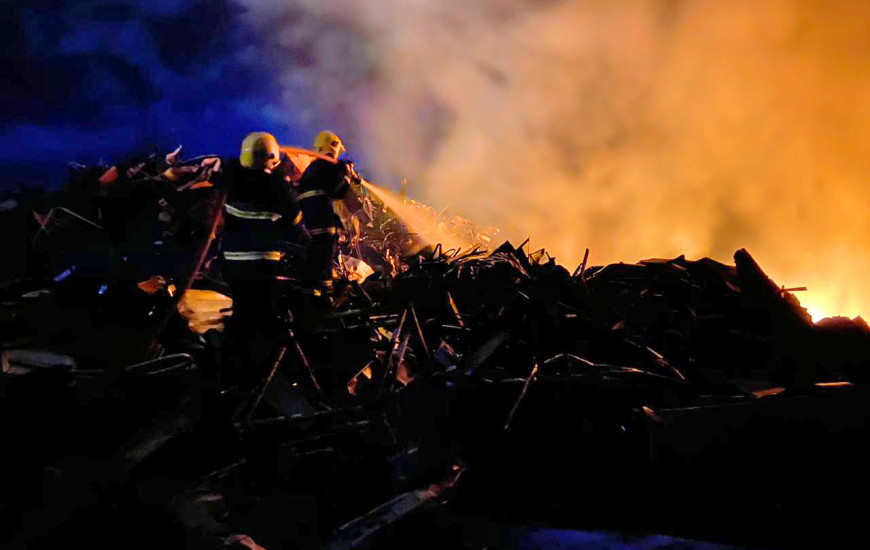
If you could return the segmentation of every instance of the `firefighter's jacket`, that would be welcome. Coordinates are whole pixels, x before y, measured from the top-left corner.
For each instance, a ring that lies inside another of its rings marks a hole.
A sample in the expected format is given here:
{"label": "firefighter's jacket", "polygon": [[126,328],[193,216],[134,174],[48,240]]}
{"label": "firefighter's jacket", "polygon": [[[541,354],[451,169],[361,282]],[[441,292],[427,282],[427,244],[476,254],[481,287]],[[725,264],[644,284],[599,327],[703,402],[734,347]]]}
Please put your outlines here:
{"label": "firefighter's jacket", "polygon": [[334,164],[322,159],[316,159],[307,168],[300,179],[297,199],[302,210],[305,226],[312,237],[327,234],[335,235],[340,227],[340,221],[336,215],[332,204],[332,200],[341,200],[347,195],[350,189],[351,177],[345,164],[341,162]]}
{"label": "firefighter's jacket", "polygon": [[227,188],[227,198],[224,209],[224,225],[222,245],[222,254],[225,260],[234,262],[257,261],[281,261],[287,253],[289,243],[299,244],[302,240],[302,213],[293,197],[293,192],[289,184],[281,175],[242,167],[237,161],[229,161],[224,169],[220,182]]}

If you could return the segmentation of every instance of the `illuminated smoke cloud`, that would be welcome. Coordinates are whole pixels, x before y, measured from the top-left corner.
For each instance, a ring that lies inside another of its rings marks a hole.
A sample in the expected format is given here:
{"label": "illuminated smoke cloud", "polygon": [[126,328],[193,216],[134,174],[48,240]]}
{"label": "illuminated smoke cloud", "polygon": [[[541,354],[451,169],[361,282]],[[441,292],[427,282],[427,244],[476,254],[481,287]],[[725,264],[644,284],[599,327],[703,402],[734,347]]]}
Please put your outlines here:
{"label": "illuminated smoke cloud", "polygon": [[588,245],[594,262],[631,261],[650,256],[709,255],[727,262],[736,248],[747,247],[779,283],[811,287],[803,302],[814,312],[854,314],[870,311],[865,275],[870,267],[868,215],[870,152],[870,33],[870,5],[864,2],[795,0],[645,0],[530,1],[389,0],[238,0],[247,10],[247,23],[271,34],[288,104],[298,105],[298,96],[316,98],[315,108],[289,112],[313,124],[340,125],[375,177],[392,185],[408,176],[412,194],[439,206],[450,204],[460,213],[550,249],[563,263],[574,264]]}

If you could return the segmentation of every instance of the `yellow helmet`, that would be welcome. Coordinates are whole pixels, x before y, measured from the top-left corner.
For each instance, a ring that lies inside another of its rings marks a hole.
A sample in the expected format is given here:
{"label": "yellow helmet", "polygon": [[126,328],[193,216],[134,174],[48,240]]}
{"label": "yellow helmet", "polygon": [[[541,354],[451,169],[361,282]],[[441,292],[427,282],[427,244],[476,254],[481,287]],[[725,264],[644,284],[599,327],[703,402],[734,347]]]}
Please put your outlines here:
{"label": "yellow helmet", "polygon": [[273,170],[280,162],[280,150],[279,145],[275,137],[271,134],[264,132],[255,132],[247,135],[242,142],[240,157],[239,157],[241,165],[247,168],[262,170]]}
{"label": "yellow helmet", "polygon": [[347,151],[340,137],[335,133],[325,129],[316,135],[313,146],[315,151],[332,157],[337,159],[343,151]]}

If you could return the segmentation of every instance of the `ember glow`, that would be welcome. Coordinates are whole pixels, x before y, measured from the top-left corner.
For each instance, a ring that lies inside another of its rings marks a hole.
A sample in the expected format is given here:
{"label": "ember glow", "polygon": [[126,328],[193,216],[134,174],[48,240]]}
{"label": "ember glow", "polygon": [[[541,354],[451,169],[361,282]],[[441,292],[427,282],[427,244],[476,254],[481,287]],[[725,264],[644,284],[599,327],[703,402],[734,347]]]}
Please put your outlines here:
{"label": "ember glow", "polygon": [[508,238],[523,241],[527,235],[572,269],[588,246],[596,263],[639,260],[647,257],[706,256],[729,263],[734,251],[745,246],[779,285],[809,287],[797,296],[815,317],[870,313],[870,181],[870,102],[866,101],[870,87],[870,3],[850,0],[598,0],[576,1],[486,0],[471,3],[458,0],[335,0],[327,3],[308,0],[239,0],[252,26],[271,33],[288,105],[297,105],[300,94],[316,98],[315,108],[294,115],[315,125],[346,128],[346,141],[364,156],[366,170],[383,183],[409,178],[409,195],[431,204],[445,204],[479,224],[501,227]]}

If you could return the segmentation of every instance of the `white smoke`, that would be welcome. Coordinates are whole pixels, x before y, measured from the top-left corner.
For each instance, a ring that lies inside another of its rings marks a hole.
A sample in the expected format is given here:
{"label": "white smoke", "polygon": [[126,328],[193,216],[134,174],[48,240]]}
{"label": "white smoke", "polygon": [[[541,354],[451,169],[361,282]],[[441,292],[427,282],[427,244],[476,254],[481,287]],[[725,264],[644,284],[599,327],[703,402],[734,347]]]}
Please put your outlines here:
{"label": "white smoke", "polygon": [[772,0],[476,0],[236,0],[246,8],[246,22],[266,35],[291,116],[312,127],[329,126],[344,134],[352,152],[361,153],[373,180],[392,185],[408,177],[410,194],[440,207],[446,205],[479,223],[503,227],[516,238],[531,236],[533,246],[545,246],[565,264],[574,264],[590,246],[595,264],[654,256],[710,256],[727,262],[735,249],[746,246],[779,283],[811,287],[804,301],[815,312],[854,314],[870,311],[870,294],[863,280],[870,267],[870,185],[870,101],[870,3],[856,1]]}

